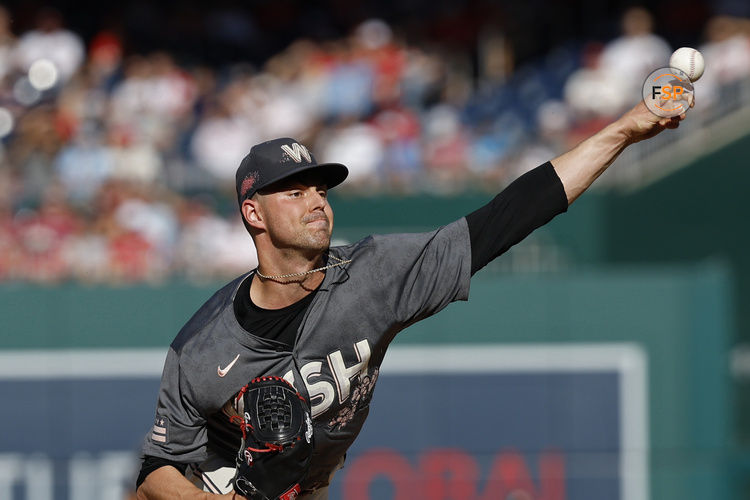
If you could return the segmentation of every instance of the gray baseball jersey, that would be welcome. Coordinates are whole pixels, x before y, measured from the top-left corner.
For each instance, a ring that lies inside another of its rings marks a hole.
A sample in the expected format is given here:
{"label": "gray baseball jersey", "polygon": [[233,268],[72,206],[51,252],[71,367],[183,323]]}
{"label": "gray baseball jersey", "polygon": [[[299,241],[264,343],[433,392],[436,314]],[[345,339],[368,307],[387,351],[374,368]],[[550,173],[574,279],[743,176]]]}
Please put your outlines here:
{"label": "gray baseball jersey", "polygon": [[279,348],[279,344],[246,331],[239,324],[233,311],[233,299],[242,281],[251,277],[252,273],[239,277],[220,290],[202,306],[183,328],[170,346],[164,368],[153,430],[146,438],[142,453],[183,463],[199,463],[206,459],[211,443],[210,422],[214,419],[226,419],[221,408],[252,378],[264,375],[283,376],[311,401],[315,446],[310,473],[302,486],[308,491],[325,486],[360,431],[369,411],[369,404],[387,346],[402,329],[441,310],[451,302],[468,298],[471,268],[470,240],[466,219],[462,219],[429,233],[371,236],[351,245],[330,248],[331,255],[341,259],[351,259],[351,263],[329,269],[306,313],[291,352]]}

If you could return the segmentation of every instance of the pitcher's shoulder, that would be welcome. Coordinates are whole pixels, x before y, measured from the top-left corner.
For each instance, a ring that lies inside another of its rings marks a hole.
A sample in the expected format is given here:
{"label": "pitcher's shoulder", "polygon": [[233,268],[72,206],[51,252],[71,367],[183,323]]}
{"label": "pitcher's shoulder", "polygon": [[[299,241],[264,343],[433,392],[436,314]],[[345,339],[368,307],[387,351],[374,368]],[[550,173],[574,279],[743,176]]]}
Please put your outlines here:
{"label": "pitcher's shoulder", "polygon": [[178,352],[193,339],[208,329],[212,323],[216,321],[227,308],[232,308],[235,295],[242,281],[248,277],[251,273],[247,273],[236,278],[215,292],[193,315],[185,324],[181,329],[171,344],[171,348]]}

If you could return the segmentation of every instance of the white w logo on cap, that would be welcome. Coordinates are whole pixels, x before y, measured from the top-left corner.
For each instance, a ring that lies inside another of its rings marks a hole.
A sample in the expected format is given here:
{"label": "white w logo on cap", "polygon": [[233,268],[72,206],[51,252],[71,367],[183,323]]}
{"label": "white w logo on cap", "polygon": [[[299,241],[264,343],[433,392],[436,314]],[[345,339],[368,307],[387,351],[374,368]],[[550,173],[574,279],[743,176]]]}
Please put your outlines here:
{"label": "white w logo on cap", "polygon": [[303,155],[307,162],[312,162],[310,154],[305,146],[295,142],[290,145],[282,145],[281,148],[284,151],[297,163],[301,163]]}

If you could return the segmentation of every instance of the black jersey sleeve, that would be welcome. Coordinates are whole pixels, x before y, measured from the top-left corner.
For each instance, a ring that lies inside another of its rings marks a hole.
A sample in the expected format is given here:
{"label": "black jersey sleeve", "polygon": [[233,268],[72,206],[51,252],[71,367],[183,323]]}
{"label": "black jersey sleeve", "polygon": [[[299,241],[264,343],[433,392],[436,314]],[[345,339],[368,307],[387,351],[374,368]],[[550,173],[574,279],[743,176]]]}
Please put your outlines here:
{"label": "black jersey sleeve", "polygon": [[185,474],[187,468],[187,464],[182,464],[162,458],[147,455],[143,457],[140,471],[136,483],[136,490],[142,484],[150,473],[163,466],[171,465],[177,469],[181,474]]}
{"label": "black jersey sleeve", "polygon": [[547,223],[558,214],[566,211],[568,206],[567,199],[562,183],[550,161],[524,174],[514,181],[487,204],[466,216],[470,237],[472,261],[471,270],[472,275],[478,271],[495,258],[523,239],[535,229]]}

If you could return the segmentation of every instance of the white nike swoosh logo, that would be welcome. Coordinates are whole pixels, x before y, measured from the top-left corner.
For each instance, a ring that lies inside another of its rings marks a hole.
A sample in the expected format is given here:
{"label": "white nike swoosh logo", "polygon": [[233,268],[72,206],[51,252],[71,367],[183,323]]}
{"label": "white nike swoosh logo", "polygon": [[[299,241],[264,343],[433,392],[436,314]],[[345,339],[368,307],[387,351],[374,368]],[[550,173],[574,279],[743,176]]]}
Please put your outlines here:
{"label": "white nike swoosh logo", "polygon": [[226,367],[222,369],[221,366],[217,366],[217,372],[219,377],[224,377],[234,365],[236,363],[240,356],[240,354],[238,354]]}

